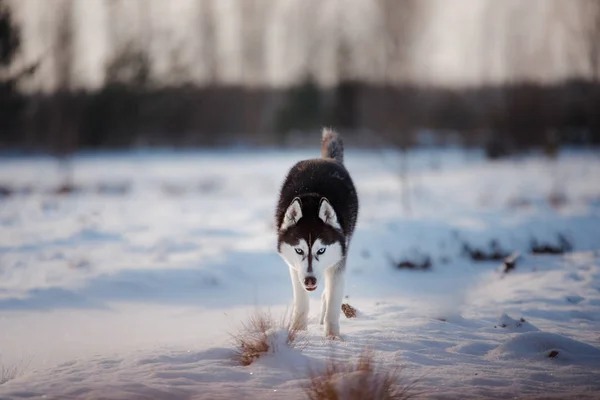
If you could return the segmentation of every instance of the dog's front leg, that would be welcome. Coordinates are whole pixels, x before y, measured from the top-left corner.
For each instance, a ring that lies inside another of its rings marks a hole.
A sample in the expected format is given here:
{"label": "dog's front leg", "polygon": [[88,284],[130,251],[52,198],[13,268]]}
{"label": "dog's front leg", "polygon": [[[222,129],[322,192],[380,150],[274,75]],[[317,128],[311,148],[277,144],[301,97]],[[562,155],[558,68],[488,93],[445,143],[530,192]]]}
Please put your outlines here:
{"label": "dog's front leg", "polygon": [[321,312],[319,320],[320,325],[323,325],[326,312],[327,302],[327,292],[325,289],[322,293],[321,300]]}
{"label": "dog's front leg", "polygon": [[297,329],[303,330],[307,329],[309,308],[309,298],[308,294],[301,284],[299,278],[298,272],[294,269],[290,267],[290,274],[292,283],[294,300],[293,307],[292,320],[293,326]]}
{"label": "dog's front leg", "polygon": [[325,297],[326,301],[325,310],[325,335],[328,337],[337,337],[340,335],[339,322],[341,311],[341,305],[343,300],[344,284],[345,279],[344,274],[345,269],[343,264],[332,268],[325,271],[325,289],[327,293]]}

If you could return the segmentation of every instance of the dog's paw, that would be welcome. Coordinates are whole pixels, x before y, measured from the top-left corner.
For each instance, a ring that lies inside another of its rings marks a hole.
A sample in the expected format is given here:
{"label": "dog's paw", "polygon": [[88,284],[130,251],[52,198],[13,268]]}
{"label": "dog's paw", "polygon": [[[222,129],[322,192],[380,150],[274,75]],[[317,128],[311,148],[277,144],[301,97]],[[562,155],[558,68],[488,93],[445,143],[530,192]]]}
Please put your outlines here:
{"label": "dog's paw", "polygon": [[324,332],[325,330],[325,336],[328,337],[335,337],[340,336],[340,333],[339,324],[335,324],[327,323],[326,322]]}
{"label": "dog's paw", "polygon": [[342,335],[338,334],[334,335],[326,335],[325,339],[329,340],[336,341],[334,340],[344,341],[344,337]]}

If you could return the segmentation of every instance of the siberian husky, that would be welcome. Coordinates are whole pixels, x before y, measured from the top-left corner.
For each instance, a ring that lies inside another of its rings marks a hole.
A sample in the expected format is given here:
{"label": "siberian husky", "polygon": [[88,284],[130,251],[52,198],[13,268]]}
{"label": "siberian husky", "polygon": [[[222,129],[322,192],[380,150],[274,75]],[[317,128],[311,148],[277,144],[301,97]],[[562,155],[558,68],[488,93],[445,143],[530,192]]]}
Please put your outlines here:
{"label": "siberian husky", "polygon": [[278,235],[277,247],[278,252],[288,265],[291,277],[294,298],[292,322],[297,329],[306,329],[309,310],[309,292],[316,290],[319,285],[323,284],[320,324],[324,326],[325,336],[330,337],[340,336],[339,321],[344,290],[346,258],[351,237],[355,227],[358,214],[358,198],[352,179],[343,164],[343,142],[337,133],[329,129],[323,129],[321,158],[300,161],[291,168],[281,188],[275,216]]}

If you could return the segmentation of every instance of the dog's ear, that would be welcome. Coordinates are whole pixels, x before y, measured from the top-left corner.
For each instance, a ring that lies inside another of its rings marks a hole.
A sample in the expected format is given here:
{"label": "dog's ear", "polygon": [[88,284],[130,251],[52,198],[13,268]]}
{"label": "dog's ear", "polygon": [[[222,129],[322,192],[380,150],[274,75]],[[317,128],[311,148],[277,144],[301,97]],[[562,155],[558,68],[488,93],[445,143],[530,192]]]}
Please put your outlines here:
{"label": "dog's ear", "polygon": [[319,218],[325,223],[336,229],[340,230],[341,227],[338,221],[337,216],[333,208],[327,199],[324,196],[321,200],[319,210]]}
{"label": "dog's ear", "polygon": [[288,207],[285,213],[283,221],[280,228],[282,231],[296,224],[302,217],[301,201],[297,196],[291,203]]}

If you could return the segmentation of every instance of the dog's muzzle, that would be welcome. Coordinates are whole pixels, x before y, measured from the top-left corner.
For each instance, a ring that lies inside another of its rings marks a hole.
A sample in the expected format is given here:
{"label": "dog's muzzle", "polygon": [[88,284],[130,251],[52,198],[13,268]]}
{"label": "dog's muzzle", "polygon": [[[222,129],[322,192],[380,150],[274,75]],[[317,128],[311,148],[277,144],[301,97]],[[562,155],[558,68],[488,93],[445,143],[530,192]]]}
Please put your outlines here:
{"label": "dog's muzzle", "polygon": [[306,277],[304,280],[304,285],[306,290],[309,291],[313,291],[317,289],[317,281],[315,277]]}

